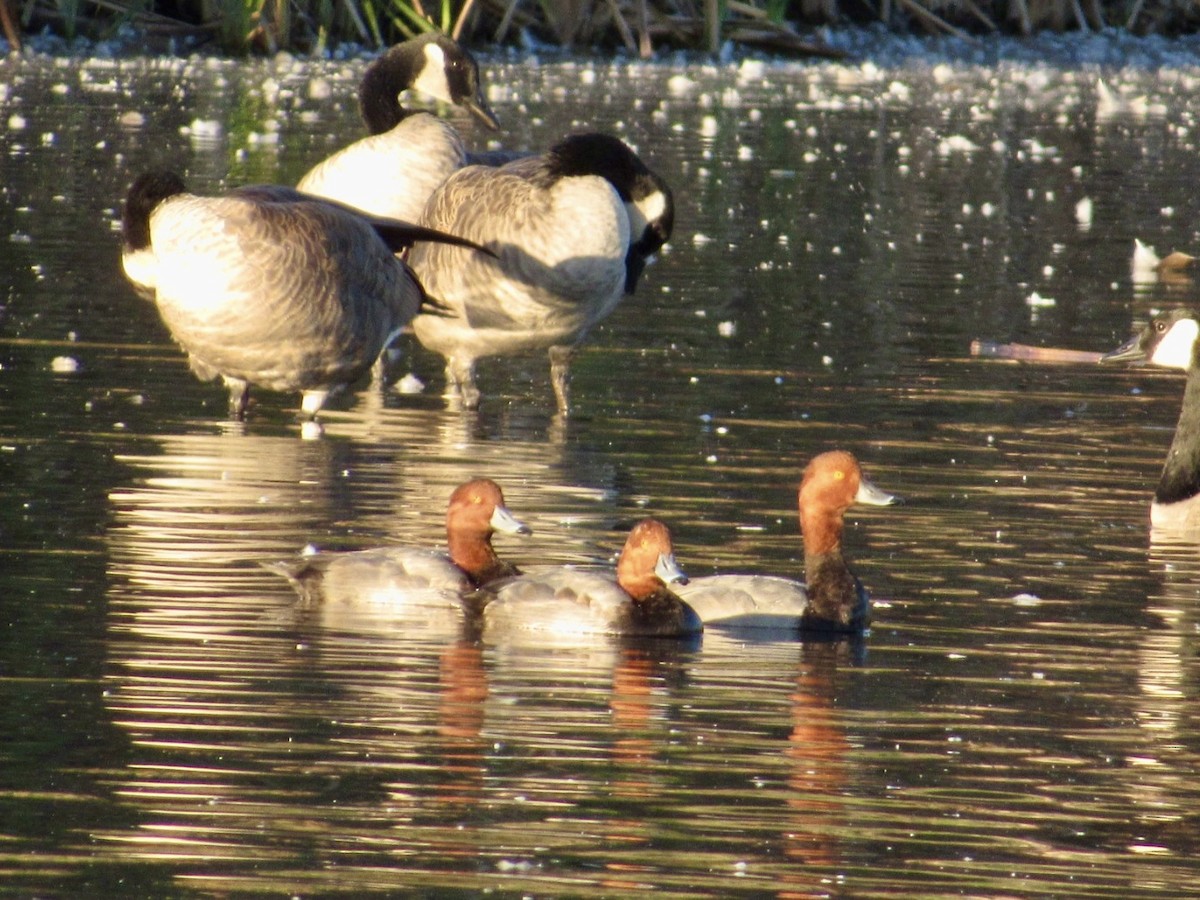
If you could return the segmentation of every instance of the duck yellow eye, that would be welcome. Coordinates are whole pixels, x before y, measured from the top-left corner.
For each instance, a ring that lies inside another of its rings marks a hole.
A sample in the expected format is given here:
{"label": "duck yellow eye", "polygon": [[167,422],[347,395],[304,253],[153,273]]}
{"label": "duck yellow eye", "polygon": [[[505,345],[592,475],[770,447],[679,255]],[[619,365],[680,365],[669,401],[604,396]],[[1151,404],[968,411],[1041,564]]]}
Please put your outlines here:
{"label": "duck yellow eye", "polygon": [[842,480],[846,477],[846,473],[842,470],[835,470],[832,477],[836,481]]}

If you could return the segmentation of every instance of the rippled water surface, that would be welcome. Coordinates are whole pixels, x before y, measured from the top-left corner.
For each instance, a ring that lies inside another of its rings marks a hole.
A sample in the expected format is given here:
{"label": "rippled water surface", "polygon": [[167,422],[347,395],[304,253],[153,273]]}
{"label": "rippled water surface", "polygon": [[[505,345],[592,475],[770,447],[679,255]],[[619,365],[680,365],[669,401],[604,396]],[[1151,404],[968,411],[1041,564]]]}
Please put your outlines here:
{"label": "rippled water surface", "polygon": [[[1104,71],[1125,103],[1100,103],[1095,71],[1012,65],[698,64],[484,63],[505,146],[534,149],[585,126],[620,132],[676,189],[676,235],[641,287],[589,341],[574,368],[575,417],[556,421],[542,357],[485,362],[478,415],[446,410],[438,358],[406,344],[422,394],[356,392],[331,403],[321,440],[300,440],[292,398],[259,392],[244,427],[225,424],[223,390],[195,380],[155,314],[119,276],[117,216],[130,176],[151,164],[181,167],[200,191],[253,181],[294,182],[312,162],[361,132],[352,96],[361,63],[6,60],[0,68],[0,597],[0,893],[42,896],[490,892],[585,896],[1194,896],[1200,873],[1197,617],[1200,559],[1195,543],[1151,539],[1146,509],[1180,404],[1182,380],[1171,373],[985,361],[968,355],[972,338],[1108,351],[1152,308],[1197,301],[1191,282],[1135,283],[1129,265],[1135,236],[1164,252],[1198,246],[1196,69]],[[672,524],[680,563],[693,575],[733,570],[802,574],[794,491],[804,462],[835,445],[855,451],[875,481],[907,502],[849,515],[846,548],[877,600],[874,629],[860,642],[759,638],[711,629],[700,641],[506,647],[376,612],[300,606],[286,583],[258,565],[315,545],[440,544],[449,490],[477,473],[495,478],[534,536],[496,538],[501,553],[519,563],[610,561],[631,522],[650,513]]]}

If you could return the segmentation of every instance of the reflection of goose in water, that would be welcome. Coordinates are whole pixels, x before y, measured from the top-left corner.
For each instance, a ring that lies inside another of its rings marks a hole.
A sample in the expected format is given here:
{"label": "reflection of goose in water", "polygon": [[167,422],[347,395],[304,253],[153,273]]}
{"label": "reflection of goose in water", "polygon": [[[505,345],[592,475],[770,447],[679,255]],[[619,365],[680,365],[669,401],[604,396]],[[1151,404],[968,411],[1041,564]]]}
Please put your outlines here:
{"label": "reflection of goose in water", "polygon": [[[353,440],[361,457],[353,480],[368,497],[356,508],[355,537],[339,546],[363,547],[365,533],[380,533],[408,545],[436,545],[444,539],[446,499],[462,481],[486,475],[504,488],[505,503],[534,532],[508,544],[502,554],[522,568],[528,563],[608,563],[611,550],[610,532],[617,522],[628,521],[623,511],[641,496],[618,461],[585,441],[568,440],[556,421],[540,409],[511,406],[474,414],[449,411],[439,401],[434,408],[379,406],[367,401],[375,392],[368,393],[353,409],[332,411],[323,419],[331,438]],[[323,544],[316,532],[295,544],[294,551],[309,543]]]}
{"label": "reflection of goose in water", "polygon": [[228,606],[231,596],[246,600],[271,579],[254,564],[266,554],[282,555],[294,548],[296,531],[321,525],[339,501],[331,474],[345,464],[345,446],[315,444],[284,437],[250,436],[233,432],[158,437],[152,452],[118,457],[133,473],[128,485],[111,491],[112,524],[107,533],[111,576],[141,606],[161,596],[164,603],[173,605],[185,598],[189,606],[208,596],[216,607]]}
{"label": "reflection of goose in water", "polygon": [[[1200,596],[1200,535],[1152,529],[1149,557],[1150,569],[1162,571],[1161,587],[1149,593],[1147,611],[1156,620],[1152,626],[1136,629],[1136,666],[1137,692],[1133,692],[1136,733],[1125,753],[1126,771],[1135,771],[1137,776],[1122,779],[1131,800],[1131,815],[1146,848],[1186,848],[1191,856],[1196,850],[1195,828],[1194,777],[1197,763],[1194,742],[1200,715],[1200,619],[1197,613]],[[1182,896],[1194,890],[1194,873],[1179,872],[1173,888]],[[1169,879],[1167,871],[1160,871],[1152,877]]]}

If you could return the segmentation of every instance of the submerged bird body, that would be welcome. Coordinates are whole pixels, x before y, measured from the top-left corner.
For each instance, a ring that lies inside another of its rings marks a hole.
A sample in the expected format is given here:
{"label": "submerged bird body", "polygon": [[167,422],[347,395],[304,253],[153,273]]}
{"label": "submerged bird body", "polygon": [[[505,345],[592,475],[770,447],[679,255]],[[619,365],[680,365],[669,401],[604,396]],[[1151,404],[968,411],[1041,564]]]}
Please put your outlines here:
{"label": "submerged bird body", "polygon": [[560,567],[495,582],[484,590],[486,605],[483,611],[483,636],[495,638],[525,634],[543,634],[565,637],[574,635],[615,634],[631,636],[677,637],[699,633],[703,626],[696,614],[668,586],[687,581],[675,562],[669,531],[658,520],[648,519],[639,523],[630,533],[619,559],[616,580],[607,575],[568,567]]}
{"label": "submerged bird body", "polygon": [[459,486],[451,495],[446,522],[448,549],[446,553],[423,548],[385,547],[345,553],[327,552],[305,554],[291,561],[270,564],[266,567],[286,577],[306,601],[385,606],[395,609],[429,604],[459,609],[464,594],[497,579],[519,575],[517,567],[499,558],[492,545],[493,532],[529,534],[530,529],[514,517],[505,505],[500,487],[489,479],[476,479]]}
{"label": "submerged bird body", "polygon": [[303,410],[314,417],[327,398],[365,373],[419,309],[425,296],[408,268],[393,252],[430,231],[401,223],[371,220],[347,208],[280,186],[250,186],[214,198],[187,193],[178,175],[153,171],[139,177],[130,188],[125,211],[123,264],[127,275],[142,291],[152,292],[165,325],[187,353],[192,370],[205,381],[221,375],[230,390],[231,413],[244,416],[249,385],[304,393]]}
{"label": "submerged bird body", "polygon": [[1177,309],[1154,318],[1133,338],[1102,358],[1101,362],[1138,362],[1185,371],[1187,376],[1181,410],[1174,435],[1151,506],[1151,524],[1156,527],[1176,529],[1200,527],[1200,357],[1200,316],[1188,309]]}
{"label": "submerged bird body", "polygon": [[673,204],[669,188],[621,140],[605,135],[591,134],[571,136],[541,156],[520,159],[498,168],[470,166],[452,175],[433,195],[421,220],[424,225],[462,235],[494,251],[496,258],[425,243],[415,245],[408,259],[440,311],[414,319],[413,329],[422,344],[446,357],[447,388],[470,408],[479,404],[475,368],[477,359],[549,348],[552,381],[560,411],[569,411],[567,379],[572,351],[595,324],[609,315],[625,295],[634,290],[646,261],[669,237],[673,222]]}
{"label": "submerged bird body", "polygon": [[393,46],[368,67],[359,90],[361,112],[371,135],[340,150],[311,169],[297,184],[299,190],[345,203],[370,214],[417,222],[430,195],[447,177],[467,163],[467,152],[459,133],[447,122],[427,112],[403,109],[398,96],[409,88],[442,101],[467,107],[491,129],[499,126],[482,96],[477,64],[465,50],[445,36],[430,34]]}
{"label": "submerged bird body", "polygon": [[774,576],[730,574],[695,578],[678,591],[705,623],[721,622],[737,626],[822,631],[860,631],[870,622],[869,595],[849,568],[841,549],[844,512],[855,502],[884,506],[895,501],[866,479],[853,455],[842,451],[833,451],[814,458],[806,468],[797,499],[804,545],[806,583]]}

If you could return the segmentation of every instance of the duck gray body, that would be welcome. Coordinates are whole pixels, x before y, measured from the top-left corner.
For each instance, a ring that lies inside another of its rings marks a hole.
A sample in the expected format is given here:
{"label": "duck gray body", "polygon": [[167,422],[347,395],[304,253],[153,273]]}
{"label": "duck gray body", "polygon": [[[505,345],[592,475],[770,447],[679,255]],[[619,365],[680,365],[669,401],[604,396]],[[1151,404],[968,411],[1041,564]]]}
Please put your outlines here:
{"label": "duck gray body", "polygon": [[510,634],[523,632],[551,634],[557,637],[611,634],[672,637],[699,633],[703,624],[695,612],[675,594],[664,587],[634,602],[612,575],[573,568],[533,571],[528,575],[491,584],[486,592],[491,599],[483,609],[484,635]]}
{"label": "duck gray body", "polygon": [[421,242],[415,245],[408,260],[439,309],[439,313],[419,316],[412,326],[422,344],[446,357],[448,389],[471,408],[480,402],[474,368],[479,358],[549,348],[553,383],[560,411],[568,412],[567,379],[571,354],[593,325],[610,314],[626,293],[633,293],[646,260],[668,239],[674,219],[670,189],[620,141],[607,135],[576,135],[558,144],[546,155],[519,159],[497,168],[473,166],[458,171],[434,192],[421,219],[423,225],[465,236],[495,252],[495,257]]}
{"label": "duck gray body", "polygon": [[548,567],[518,577],[493,581],[480,592],[484,605],[482,618],[483,636],[494,640],[519,639],[524,635],[538,635],[557,639],[602,634],[656,637],[678,637],[699,634],[703,624],[695,612],[670,589],[670,585],[688,581],[675,562],[669,529],[656,519],[646,519],[634,526],[622,550],[615,576],[571,567]]}

